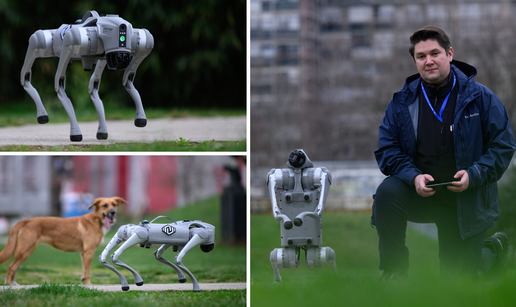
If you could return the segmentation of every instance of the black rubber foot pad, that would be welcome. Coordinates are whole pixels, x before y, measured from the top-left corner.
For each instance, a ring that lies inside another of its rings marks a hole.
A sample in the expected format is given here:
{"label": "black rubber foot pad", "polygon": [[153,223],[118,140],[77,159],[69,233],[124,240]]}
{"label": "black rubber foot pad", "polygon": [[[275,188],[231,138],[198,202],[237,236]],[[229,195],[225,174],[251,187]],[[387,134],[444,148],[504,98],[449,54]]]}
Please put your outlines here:
{"label": "black rubber foot pad", "polygon": [[100,140],[104,140],[108,139],[108,133],[97,133],[96,136],[97,139]]}
{"label": "black rubber foot pad", "polygon": [[143,285],[143,281],[135,284],[138,286],[142,286]]}
{"label": "black rubber foot pad", "polygon": [[37,117],[37,120],[39,124],[45,124],[49,122],[49,118],[48,115],[45,115]]}
{"label": "black rubber foot pad", "polygon": [[128,291],[129,290],[129,286],[122,286],[122,290],[124,291]]}
{"label": "black rubber foot pad", "polygon": [[145,127],[147,123],[147,120],[145,119],[135,119],[134,123],[136,127]]}
{"label": "black rubber foot pad", "polygon": [[182,279],[179,279],[180,284],[181,283],[185,283],[186,282],[186,278]]}
{"label": "black rubber foot pad", "polygon": [[70,140],[73,142],[78,142],[82,141],[82,135],[70,135]]}

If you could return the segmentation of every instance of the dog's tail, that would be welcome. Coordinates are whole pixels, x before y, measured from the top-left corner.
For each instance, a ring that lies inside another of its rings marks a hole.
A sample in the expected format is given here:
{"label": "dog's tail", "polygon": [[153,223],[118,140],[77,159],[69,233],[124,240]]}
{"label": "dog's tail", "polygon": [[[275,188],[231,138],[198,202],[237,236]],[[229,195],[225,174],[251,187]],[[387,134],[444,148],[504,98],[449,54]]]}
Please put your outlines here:
{"label": "dog's tail", "polygon": [[9,260],[13,255],[17,244],[18,238],[18,233],[21,228],[26,224],[25,221],[21,221],[16,224],[11,231],[6,245],[4,249],[0,252],[0,264],[2,264]]}

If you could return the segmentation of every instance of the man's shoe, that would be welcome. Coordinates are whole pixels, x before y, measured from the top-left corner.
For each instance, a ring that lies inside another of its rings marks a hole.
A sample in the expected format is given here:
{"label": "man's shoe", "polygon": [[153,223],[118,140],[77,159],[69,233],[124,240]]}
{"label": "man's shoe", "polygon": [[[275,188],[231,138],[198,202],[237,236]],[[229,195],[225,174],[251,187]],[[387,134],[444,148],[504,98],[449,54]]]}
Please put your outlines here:
{"label": "man's shoe", "polygon": [[496,232],[496,233],[488,239],[492,239],[491,241],[496,245],[497,253],[498,257],[496,262],[490,272],[491,274],[496,273],[498,273],[503,270],[503,269],[506,265],[507,254],[508,248],[508,239],[507,235],[503,232]]}

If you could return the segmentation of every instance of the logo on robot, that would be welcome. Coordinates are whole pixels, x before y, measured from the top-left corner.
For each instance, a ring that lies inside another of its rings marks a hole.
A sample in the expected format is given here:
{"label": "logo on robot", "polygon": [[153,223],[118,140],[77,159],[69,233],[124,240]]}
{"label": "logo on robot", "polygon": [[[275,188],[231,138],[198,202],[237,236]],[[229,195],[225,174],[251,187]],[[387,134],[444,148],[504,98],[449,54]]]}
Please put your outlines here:
{"label": "logo on robot", "polygon": [[175,233],[176,229],[172,226],[167,224],[168,225],[163,226],[162,229],[163,233],[164,233],[169,236]]}

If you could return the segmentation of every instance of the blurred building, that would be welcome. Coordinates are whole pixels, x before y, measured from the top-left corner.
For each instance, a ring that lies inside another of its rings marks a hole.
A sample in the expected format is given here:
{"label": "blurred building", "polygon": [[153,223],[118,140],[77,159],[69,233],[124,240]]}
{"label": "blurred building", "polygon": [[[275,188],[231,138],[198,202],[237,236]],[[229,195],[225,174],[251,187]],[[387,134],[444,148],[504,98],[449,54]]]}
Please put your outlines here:
{"label": "blurred building", "polygon": [[52,197],[51,190],[52,181],[51,183],[52,174],[51,169],[52,161],[51,157],[45,156],[0,156],[0,216],[8,216],[32,214],[33,215],[47,215],[51,214],[53,209],[51,201]]}
{"label": "blurred building", "polygon": [[[329,161],[325,162],[313,161],[315,167],[326,167],[331,173],[332,177],[332,181],[325,205],[325,211],[340,210],[359,211],[370,210],[373,200],[372,196],[375,192],[379,184],[385,179],[385,175],[381,173],[375,161]],[[271,168],[265,168],[255,168],[251,174],[251,186],[250,190],[251,202],[251,213],[261,213],[271,211],[272,207],[268,189],[266,183],[266,177]],[[276,166],[276,168],[285,168],[285,164]]]}
{"label": "blurred building", "polygon": [[394,92],[401,88],[406,77],[417,72],[408,52],[409,36],[420,27],[431,24],[441,27],[449,34],[455,51],[454,58],[474,65],[480,71],[476,80],[488,86],[505,104],[511,117],[516,119],[516,90],[513,85],[516,81],[516,62],[510,51],[516,46],[516,40],[512,34],[516,26],[513,16],[516,11],[516,2],[507,0],[474,0],[470,1],[450,0],[310,0],[250,0],[251,145],[253,156],[252,167],[265,166],[272,159],[275,164],[283,160],[283,153],[301,147],[320,160],[356,160],[373,159],[373,152],[377,146],[377,130],[386,107]]}
{"label": "blurred building", "polygon": [[[230,184],[230,176],[224,168],[230,158],[226,156],[53,156],[0,156],[0,216],[19,217],[23,218],[48,215],[68,216],[83,214],[93,198],[101,197],[121,196],[129,202],[124,208],[124,212],[134,216],[140,216],[145,213],[164,211],[215,195],[220,195],[226,185]],[[241,185],[245,187],[245,164],[240,163],[237,167],[242,171]]]}

